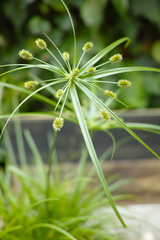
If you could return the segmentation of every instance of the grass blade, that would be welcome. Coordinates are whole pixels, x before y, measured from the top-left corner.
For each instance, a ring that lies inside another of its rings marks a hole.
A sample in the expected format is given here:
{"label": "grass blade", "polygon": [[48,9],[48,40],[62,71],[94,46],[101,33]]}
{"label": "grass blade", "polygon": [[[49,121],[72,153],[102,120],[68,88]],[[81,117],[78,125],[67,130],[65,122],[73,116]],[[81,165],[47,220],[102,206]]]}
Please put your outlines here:
{"label": "grass blade", "polygon": [[47,228],[52,229],[59,232],[67,237],[72,240],[76,240],[76,238],[75,238],[68,232],[58,226],[54,225],[55,224],[43,223],[38,223],[40,224],[36,224],[30,227],[28,231],[30,231],[37,228]]}
{"label": "grass blade", "polygon": [[105,48],[100,52],[88,61],[80,70],[81,74],[85,73],[87,69],[94,65],[102,58],[108,53],[116,47],[122,43],[127,41],[128,44],[129,42],[130,41],[128,37],[123,37],[125,38],[122,38],[114,42]]}
{"label": "grass blade", "polygon": [[113,200],[107,184],[105,179],[96,154],[91,138],[86,124],[84,117],[79,100],[75,86],[72,86],[71,91],[70,89],[72,101],[74,106],[82,133],[88,150],[93,163],[96,170],[99,178],[106,194],[109,202],[118,218],[124,227],[126,227],[126,226],[117,209]]}
{"label": "grass blade", "polygon": [[[6,87],[12,89],[23,92],[27,94],[31,94],[33,92],[31,91],[26,89],[12,84],[3,82],[0,82],[0,86]],[[55,102],[52,100],[51,100],[48,98],[40,94],[37,93],[33,96],[36,98],[42,101],[43,102],[47,103],[55,107],[56,106],[56,102]]]}
{"label": "grass blade", "polygon": [[61,1],[65,8],[69,17],[71,24],[73,33],[74,43],[74,53],[73,66],[73,70],[75,68],[77,59],[77,50],[76,35],[75,30],[72,18],[68,8],[64,2],[63,0],[61,0]]}
{"label": "grass blade", "polygon": [[109,108],[96,96],[89,90],[81,84],[79,82],[77,85],[79,86],[81,90],[85,92],[87,96],[91,99],[91,101],[97,105],[101,108],[106,110],[112,117],[113,118],[118,122],[123,129],[124,129],[133,137],[139,142],[147,149],[155,155],[156,157],[160,159],[160,156],[156,153],[142,140],[123,122],[113,111]]}
{"label": "grass blade", "polygon": [[62,82],[65,80],[57,80],[57,81],[50,83],[38,89],[33,92],[28,96],[16,107],[7,120],[3,128],[2,129],[0,136],[0,138],[1,138],[6,127],[8,123],[14,114],[26,101],[36,93],[44,89],[49,86],[51,86],[60,82]]}
{"label": "grass blade", "polygon": [[[23,132],[20,119],[18,116],[15,120],[14,118],[14,130],[16,142],[18,152],[18,156],[20,163],[23,169],[24,168],[28,168],[27,163],[26,151],[24,145]],[[13,100],[13,110],[18,104],[18,100],[16,96]]]}
{"label": "grass blade", "polygon": [[[126,67],[111,69],[104,71],[101,72],[103,73],[98,73],[97,75],[95,71],[95,74],[92,76],[88,76],[88,77],[86,76],[84,77],[90,80],[97,79],[113,75],[122,73],[131,72],[141,71],[145,71],[160,72],[160,69],[149,67],[145,67],[137,66],[135,67]],[[106,83],[108,82],[106,81],[105,81]]]}
{"label": "grass blade", "polygon": [[45,182],[46,180],[46,175],[44,166],[43,161],[43,160],[39,151],[30,133],[26,128],[24,131],[24,134],[30,149],[32,153],[34,159],[34,163],[36,168],[36,172],[42,181],[43,186],[47,185],[46,184]]}
{"label": "grass blade", "polygon": [[[58,74],[62,76],[64,76],[61,71],[57,70],[57,68],[55,68],[55,67],[51,65],[37,64],[31,65],[33,64],[26,64],[25,66],[12,69],[2,73],[1,75],[0,73],[0,77],[1,76],[8,74],[12,72],[18,71],[23,69],[34,68],[41,68],[46,70],[51,71]],[[5,64],[4,66],[6,66]]]}

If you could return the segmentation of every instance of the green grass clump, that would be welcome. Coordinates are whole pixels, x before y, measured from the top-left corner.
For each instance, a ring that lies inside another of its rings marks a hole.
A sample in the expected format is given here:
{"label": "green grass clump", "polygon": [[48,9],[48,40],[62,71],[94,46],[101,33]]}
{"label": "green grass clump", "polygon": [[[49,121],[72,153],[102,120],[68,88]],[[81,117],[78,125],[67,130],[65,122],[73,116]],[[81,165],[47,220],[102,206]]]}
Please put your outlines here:
{"label": "green grass clump", "polygon": [[[105,214],[99,212],[98,209],[105,206],[109,206],[104,193],[93,178],[94,169],[87,169],[88,177],[85,177],[86,173],[86,163],[88,156],[87,149],[83,147],[82,150],[80,160],[78,166],[74,164],[70,165],[66,163],[63,165],[57,163],[56,155],[52,159],[54,162],[50,176],[49,193],[46,187],[47,181],[47,169],[40,157],[38,156],[39,152],[29,132],[27,130],[25,134],[27,142],[32,145],[33,160],[31,165],[25,165],[21,164],[19,167],[12,163],[12,158],[8,159],[8,163],[5,172],[1,171],[0,178],[0,217],[1,221],[0,230],[0,238],[4,240],[19,240],[34,239],[38,240],[45,239],[57,239],[61,240],[70,239],[84,240],[97,239],[106,240],[121,239],[119,233],[117,238],[116,236],[120,225],[116,222],[113,213],[106,210]],[[122,196],[114,196],[116,200],[124,198]],[[113,189],[119,186],[118,182],[113,185]],[[9,147],[9,142],[7,137],[5,143]],[[45,198],[47,194],[49,198]]]}

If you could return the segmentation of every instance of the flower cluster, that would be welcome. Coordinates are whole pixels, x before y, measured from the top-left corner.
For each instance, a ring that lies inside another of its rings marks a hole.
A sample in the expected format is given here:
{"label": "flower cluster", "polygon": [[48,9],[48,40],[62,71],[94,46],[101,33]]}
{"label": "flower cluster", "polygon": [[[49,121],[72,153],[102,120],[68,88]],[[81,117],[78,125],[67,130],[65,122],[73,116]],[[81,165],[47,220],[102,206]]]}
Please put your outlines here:
{"label": "flower cluster", "polygon": [[117,97],[117,95],[111,91],[107,90],[105,90],[104,93],[106,95],[112,99],[116,99]]}
{"label": "flower cluster", "polygon": [[23,48],[20,52],[19,50],[19,56],[25,60],[32,60],[33,59],[33,55],[28,51],[24,49]]}
{"label": "flower cluster", "polygon": [[30,89],[34,88],[35,86],[39,85],[39,82],[37,81],[28,81],[24,83],[24,87]]}
{"label": "flower cluster", "polygon": [[62,96],[64,92],[63,89],[59,89],[56,93],[55,97],[58,99]]}
{"label": "flower cluster", "polygon": [[121,54],[116,54],[112,56],[109,60],[113,63],[118,63],[122,61],[123,59],[123,58]]}
{"label": "flower cluster", "polygon": [[46,42],[42,39],[39,38],[35,41],[38,47],[43,50],[43,48],[44,50],[47,46]]}
{"label": "flower cluster", "polygon": [[106,122],[110,121],[111,119],[111,117],[109,113],[105,110],[104,109],[100,109],[100,115],[102,119]]}
{"label": "flower cluster", "polygon": [[94,67],[90,67],[89,69],[88,67],[87,73],[91,74],[95,72],[96,70],[96,68]]}
{"label": "flower cluster", "polygon": [[86,52],[90,51],[93,47],[93,43],[92,42],[89,42],[85,43],[85,44],[82,49],[85,53]]}
{"label": "flower cluster", "polygon": [[131,86],[131,82],[127,80],[123,79],[122,79],[118,81],[117,85],[121,88],[126,88]]}
{"label": "flower cluster", "polygon": [[60,131],[62,128],[64,124],[64,119],[62,118],[56,118],[53,122],[53,129],[56,131]]}
{"label": "flower cluster", "polygon": [[[93,76],[93,78],[95,73],[98,77],[97,72],[101,72],[99,70],[101,66],[108,63],[107,61],[106,63],[96,66],[91,65],[93,66],[86,67],[86,72],[85,70],[84,75],[80,72],[82,72],[81,68],[79,68],[79,66],[85,53],[89,51],[93,48],[93,44],[92,42],[89,42],[85,43],[82,49],[83,53],[77,65],[77,66],[72,69],[69,62],[70,58],[70,54],[66,51],[61,54],[62,59],[63,59],[67,66],[68,70],[64,69],[64,68],[56,58],[53,54],[55,60],[59,63],[60,67],[56,66],[55,67],[61,76],[61,72],[66,80],[67,81],[71,83],[66,86],[70,87],[74,83],[78,86],[82,86],[78,84],[89,84],[89,86],[95,87],[93,83],[92,83],[92,75]],[[39,60],[35,58],[34,58],[32,54],[30,52],[23,49],[23,50],[19,51],[19,56],[24,59],[27,60],[33,60],[31,59]],[[59,131],[60,131],[63,126],[64,122],[63,118],[60,117],[55,119],[53,126],[54,130]],[[123,59],[122,55],[118,53],[109,58],[109,62],[114,63],[118,63],[122,61]],[[39,38],[35,41],[37,46],[41,49],[46,49],[49,53],[51,52],[47,49],[47,45],[46,42],[42,39]],[[110,114],[106,111],[106,110],[98,108],[100,109],[100,115],[102,119],[106,122],[108,122],[111,118]],[[126,88],[130,86],[131,86],[131,82],[127,80],[123,79],[122,79],[117,82],[117,86],[121,88]],[[65,87],[56,91],[55,97],[61,101],[61,100],[65,94],[66,90]],[[112,91],[106,90],[103,91],[105,95],[112,99],[117,99],[117,94]],[[29,81],[24,84],[25,88],[32,88],[40,84],[36,81]],[[85,80],[85,76],[87,73],[89,77],[88,78],[86,82]]]}
{"label": "flower cluster", "polygon": [[64,52],[62,55],[64,60],[67,61],[69,61],[70,56],[68,52]]}

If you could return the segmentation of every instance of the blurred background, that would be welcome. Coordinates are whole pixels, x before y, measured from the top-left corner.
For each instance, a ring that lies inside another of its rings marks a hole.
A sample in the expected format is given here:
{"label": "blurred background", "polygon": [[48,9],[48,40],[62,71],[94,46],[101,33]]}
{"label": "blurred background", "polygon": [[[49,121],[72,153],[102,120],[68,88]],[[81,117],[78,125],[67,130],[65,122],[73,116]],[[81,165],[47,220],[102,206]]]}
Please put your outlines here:
{"label": "blurred background", "polygon": [[[131,39],[131,43],[127,49],[121,46],[115,50],[112,54],[119,52],[123,54],[124,60],[120,66],[142,66],[160,67],[160,0],[76,0],[67,0],[65,1],[70,11],[75,25],[78,47],[81,55],[81,48],[86,41],[92,41],[94,44],[94,48],[91,54],[95,54],[106,46],[119,38],[126,36]],[[32,52],[35,56],[45,60],[49,58],[48,54],[37,49],[34,40],[38,37],[46,39],[42,32],[44,32],[53,40],[62,51],[72,52],[73,40],[71,25],[65,9],[60,0],[2,0],[0,8],[1,21],[0,28],[0,64],[15,63],[22,63],[18,55],[18,51],[24,48]],[[132,108],[155,108],[160,107],[160,75],[155,73],[146,73],[131,73],[121,76],[119,75],[112,78],[124,77],[133,82],[132,88],[122,93],[120,97],[122,101],[127,99],[127,104]],[[32,80],[27,71],[21,71],[2,77],[0,81],[5,81],[13,83],[22,87],[25,81]],[[10,111],[9,104],[8,94],[13,95],[15,91],[7,89],[7,94],[4,94],[3,113]],[[36,99],[24,105],[23,110],[24,111],[37,109]],[[32,70],[37,76],[37,74],[43,79],[49,79],[49,73],[38,70]],[[20,100],[24,98],[23,93],[18,93]],[[116,108],[122,108],[117,102],[113,107]],[[54,53],[53,47],[47,42],[51,51]],[[37,105],[40,110],[47,106]]]}

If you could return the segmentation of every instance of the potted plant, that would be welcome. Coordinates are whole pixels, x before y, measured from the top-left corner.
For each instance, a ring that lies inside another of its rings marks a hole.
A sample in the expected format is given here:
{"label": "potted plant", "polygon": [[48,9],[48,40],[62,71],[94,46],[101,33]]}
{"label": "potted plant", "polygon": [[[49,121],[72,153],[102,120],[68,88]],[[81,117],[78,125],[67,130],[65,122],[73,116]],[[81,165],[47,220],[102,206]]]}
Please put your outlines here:
{"label": "potted plant", "polygon": [[[92,114],[98,111],[104,125],[109,122],[115,124],[115,122],[124,129],[154,155],[159,158],[158,154],[153,150],[134,132],[131,129],[118,115],[111,110],[109,106],[110,100],[120,101],[116,92],[111,91],[108,89],[102,89],[97,83],[116,85],[118,89],[131,87],[131,82],[126,79],[120,79],[114,82],[104,78],[121,73],[139,71],[149,71],[160,72],[160,70],[156,68],[146,67],[130,67],[114,68],[115,64],[121,62],[123,58],[121,54],[115,54],[106,61],[100,63],[103,57],[116,47],[121,44],[126,42],[126,46],[129,42],[129,38],[125,37],[118,40],[108,46],[93,57],[83,65],[80,65],[85,54],[93,48],[93,43],[89,42],[85,43],[82,48],[82,53],[77,62],[77,49],[75,29],[73,23],[69,10],[63,0],[61,1],[67,12],[72,26],[74,47],[73,64],[70,63],[70,55],[68,51],[62,53],[48,36],[44,35],[55,48],[61,58],[62,62],[49,50],[46,42],[42,39],[38,38],[36,42],[37,47],[48,52],[54,60],[54,63],[48,63],[35,57],[27,50],[23,49],[19,51],[19,56],[28,61],[35,60],[38,64],[25,64],[27,63],[5,65],[1,67],[17,67],[1,74],[1,76],[13,72],[24,69],[33,68],[38,68],[46,70],[57,75],[49,80],[33,80],[25,82],[24,85],[26,89],[10,84],[1,82],[1,86],[21,90],[29,94],[14,110],[7,120],[2,130],[1,134],[1,138],[8,123],[17,110],[29,99],[33,96],[35,96],[41,100],[55,107],[54,112],[47,113],[52,116],[56,116],[53,122],[53,130],[54,128],[53,138],[50,149],[46,187],[47,197],[47,200],[50,195],[50,180],[52,160],[57,134],[62,128],[64,124],[64,119],[69,119],[79,124],[87,149],[108,200],[121,224],[125,227],[126,226],[114,202],[101,168],[92,140],[89,130],[93,128],[92,121],[90,121],[93,116]],[[91,108],[92,115],[85,115],[82,109],[81,99],[85,94],[92,103]],[[38,93],[44,89],[49,89],[58,101],[55,105],[55,101],[44,96]],[[104,94],[104,96],[109,100],[102,101],[95,91],[95,89]],[[60,84],[60,88],[54,94],[51,87],[55,86]],[[41,84],[42,86],[32,92],[27,89],[33,88]],[[111,69],[106,69],[106,66],[111,64]],[[113,122],[109,121],[113,118]]]}

